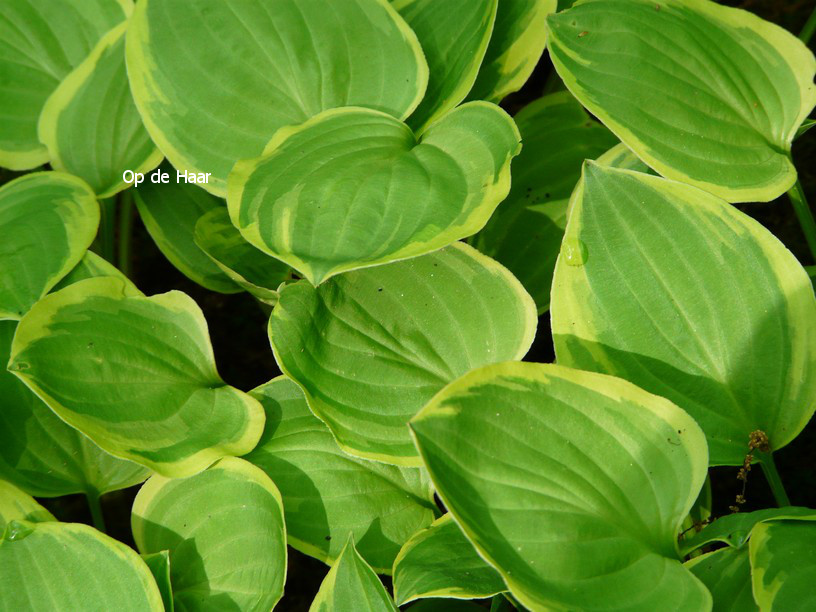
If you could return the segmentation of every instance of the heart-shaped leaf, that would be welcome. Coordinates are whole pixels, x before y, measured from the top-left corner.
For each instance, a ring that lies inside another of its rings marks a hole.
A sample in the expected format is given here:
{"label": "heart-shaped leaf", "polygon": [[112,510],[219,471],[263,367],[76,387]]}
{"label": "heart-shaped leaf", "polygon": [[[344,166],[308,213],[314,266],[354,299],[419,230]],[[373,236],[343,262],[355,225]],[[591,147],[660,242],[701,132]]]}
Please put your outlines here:
{"label": "heart-shaped leaf", "polygon": [[0,479],[0,538],[4,532],[7,524],[13,520],[35,522],[52,521],[56,520],[50,512],[38,503],[29,495],[8,482]]}
{"label": "heart-shaped leaf", "polygon": [[523,142],[522,151],[512,165],[512,186],[509,194],[477,237],[474,246],[509,268],[532,295],[541,313],[549,308],[552,276],[566,221],[567,200],[579,179],[584,160],[597,158],[618,142],[606,128],[591,120],[578,102],[567,92],[559,92],[539,99],[522,109],[515,117]]}
{"label": "heart-shaped leaf", "polygon": [[801,431],[816,408],[816,369],[810,366],[816,358],[816,302],[809,277],[789,251],[765,228],[726,202],[694,187],[639,173],[607,168],[591,163],[585,167],[583,186],[574,195],[570,217],[553,284],[552,326],[558,364],[611,374],[628,380],[653,393],[667,397],[690,413],[706,432],[712,465],[741,465],[748,450],[749,435],[757,429],[766,432],[773,450],[783,447]]}
{"label": "heart-shaped leaf", "polygon": [[[13,483],[30,494],[42,497],[52,497],[78,493],[97,495],[138,484],[148,477],[149,471],[137,464],[114,457],[103,451],[87,437],[63,421],[14,375],[3,367],[0,371],[0,477]],[[8,361],[17,322],[0,320],[0,364],[5,365]]]}
{"label": "heart-shaped leaf", "polygon": [[227,456],[203,472],[184,479],[169,479],[155,475],[142,487],[134,502],[132,517],[133,536],[140,552],[146,554],[169,550],[171,562],[170,572],[175,606],[181,610],[239,609],[246,612],[271,610],[282,596],[286,573],[286,534],[281,497],[275,485],[260,469],[241,459]]}
{"label": "heart-shaped leaf", "polygon": [[416,33],[429,66],[429,78],[425,97],[406,123],[419,134],[437,118],[449,111],[464,99],[474,84],[493,30],[498,0],[457,0],[442,2],[435,0],[391,0],[392,4]]}
{"label": "heart-shaped leaf", "polygon": [[389,573],[401,546],[418,530],[428,526],[434,518],[433,492],[428,479],[418,468],[402,468],[346,455],[338,446],[326,425],[310,412],[302,392],[295,383],[280,376],[250,393],[263,404],[266,414],[266,428],[258,446],[244,458],[265,471],[281,491],[285,512],[288,542],[293,548],[331,564],[337,559],[350,533],[358,543],[357,550],[378,573]]}
{"label": "heart-shaped leaf", "polygon": [[271,344],[281,369],[303,388],[312,411],[329,426],[341,447],[353,455],[401,465],[418,466],[422,464],[412,443],[406,423],[446,384],[474,367],[524,357],[532,342],[537,324],[535,306],[520,284],[507,270],[461,242],[423,257],[344,274],[315,289],[307,280],[284,287],[269,323]]}
{"label": "heart-shaped leaf", "polygon": [[417,533],[403,546],[394,564],[394,583],[395,599],[399,605],[418,599],[438,597],[465,599],[477,599],[490,597],[507,589],[499,573],[481,558],[449,514],[445,514],[428,528]]}
{"label": "heart-shaped leaf", "polygon": [[556,10],[557,0],[500,0],[492,36],[476,81],[468,97],[471,101],[478,99],[497,102],[509,94],[518,90],[529,78],[544,50],[546,41],[545,26],[547,15]]}
{"label": "heart-shaped leaf", "polygon": [[6,527],[5,533],[0,535],[0,609],[11,611],[34,610],[136,610],[148,612],[164,612],[161,595],[150,571],[141,558],[129,547],[85,525],[54,522],[33,523],[25,521],[12,521]]}
{"label": "heart-shaped leaf", "polygon": [[357,612],[397,612],[397,609],[376,574],[359,554],[354,545],[353,538],[349,536],[347,543],[322,583],[316,596],[310,607],[310,612],[334,612],[344,610],[353,610]]}
{"label": "heart-shaped leaf", "polygon": [[[155,168],[163,157],[149,137],[133,102],[127,78],[124,55],[126,23],[122,23],[105,35],[86,59],[64,79],[48,99],[39,118],[38,131],[40,141],[48,147],[52,168],[69,172],[85,180],[100,198],[107,198],[128,187],[122,176],[126,170],[144,173]],[[87,146],[76,146],[77,142],[87,143]]]}
{"label": "heart-shaped leaf", "polygon": [[0,319],[19,319],[66,274],[79,263],[96,234],[100,216],[99,207],[90,188],[80,179],[61,172],[39,172],[25,175],[0,187],[0,234],[3,238],[0,244]]}
{"label": "heart-shaped leaf", "polygon": [[285,264],[261,251],[244,240],[241,234],[232,224],[226,206],[217,206],[202,216],[196,224],[194,235],[195,244],[235,283],[263,302],[273,305],[277,302],[279,285],[291,278],[291,269]]}
{"label": "heart-shaped leaf", "polygon": [[722,6],[706,0],[590,0],[548,18],[550,56],[558,72],[571,92],[644,161],[664,176],[699,186],[731,202],[771,201],[793,185],[797,173],[790,159],[790,147],[798,128],[816,104],[816,59],[803,43],[788,32],[745,11]]}
{"label": "heart-shaped leaf", "polygon": [[20,323],[12,345],[9,369],[35,391],[61,418],[87,435],[104,450],[172,477],[188,475],[200,471],[224,455],[245,453],[252,449],[263,431],[264,415],[259,402],[223,382],[216,370],[206,323],[194,300],[177,291],[146,298],[115,277],[84,280],[39,301]]}
{"label": "heart-shaped leaf", "polygon": [[37,128],[39,115],[47,99],[63,79],[86,58],[101,37],[117,24],[125,20],[132,7],[131,0],[17,0],[4,3],[0,18],[0,94],[0,116],[4,117],[0,124],[0,165],[16,170],[32,169],[49,161],[48,151],[38,138]]}
{"label": "heart-shaped leaf", "polygon": [[127,64],[133,95],[151,137],[176,168],[213,174],[204,188],[220,196],[226,193],[226,177],[237,159],[257,157],[280,127],[298,124],[327,109],[346,106],[359,106],[378,110],[404,120],[421,101],[427,84],[428,68],[415,34],[386,0],[278,0],[272,5],[261,0],[222,3],[205,0],[170,2],[143,0],[136,6],[127,37]]}
{"label": "heart-shaped leaf", "polygon": [[496,567],[513,595],[531,609],[607,610],[611,609],[656,610],[669,599],[677,610],[710,610],[710,596],[704,586],[680,564],[676,540],[679,527],[694,502],[707,474],[707,455],[704,435],[691,417],[669,401],[650,394],[623,380],[557,366],[516,362],[489,366],[472,371],[446,387],[410,422],[416,442],[442,500],[480,554]]}
{"label": "heart-shaped leaf", "polygon": [[816,576],[816,522],[780,521],[759,523],[753,529],[749,544],[753,597],[763,612],[782,612],[792,610],[812,610],[816,605],[816,592],[813,587]]}
{"label": "heart-shaped leaf", "polygon": [[241,289],[195,243],[194,235],[196,224],[205,213],[225,207],[224,201],[211,195],[199,188],[183,181],[176,183],[176,169],[164,163],[159,170],[168,174],[169,183],[153,183],[148,180],[133,191],[134,199],[142,221],[156,244],[168,260],[187,277],[205,288],[222,293],[238,293]]}
{"label": "heart-shaped leaf", "polygon": [[290,265],[316,285],[338,273],[428,253],[478,231],[509,191],[511,158],[519,151],[519,134],[510,116],[494,105],[475,101],[457,108],[432,125],[418,141],[406,125],[384,113],[354,108],[328,111],[298,127],[279,131],[261,158],[237,162],[229,180],[228,206],[233,223],[250,243]]}
{"label": "heart-shaped leaf", "polygon": [[755,612],[759,610],[752,595],[751,572],[747,548],[743,549],[723,548],[697,557],[685,563],[686,568],[690,570],[710,591],[713,601],[713,610],[720,612]]}
{"label": "heart-shaped leaf", "polygon": [[781,520],[793,520],[816,521],[816,510],[804,507],[799,507],[772,508],[749,512],[740,512],[724,516],[718,519],[698,533],[681,541],[680,546],[681,554],[686,555],[713,542],[723,542],[731,547],[738,548],[743,547],[750,535],[754,526],[762,522]]}

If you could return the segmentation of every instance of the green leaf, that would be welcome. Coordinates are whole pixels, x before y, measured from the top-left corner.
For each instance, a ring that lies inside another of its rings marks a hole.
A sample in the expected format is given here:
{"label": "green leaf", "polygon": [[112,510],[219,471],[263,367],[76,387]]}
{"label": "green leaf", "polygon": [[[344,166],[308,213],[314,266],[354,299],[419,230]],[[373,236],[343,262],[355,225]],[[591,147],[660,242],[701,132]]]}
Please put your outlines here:
{"label": "green leaf", "polygon": [[533,340],[537,323],[534,303],[515,278],[503,267],[464,244],[457,243],[443,250],[418,258],[344,274],[314,289],[306,280],[284,287],[269,323],[270,340],[280,369],[303,388],[312,411],[328,425],[341,447],[350,454],[404,466],[421,466],[421,461],[413,445],[406,424],[443,386],[476,366],[524,357]]}
{"label": "green leaf", "polygon": [[131,548],[85,525],[54,522],[35,523],[12,521],[0,537],[0,609],[9,611],[100,610],[133,610],[159,612],[164,610],[159,590],[147,566]]}
{"label": "green leaf", "polygon": [[453,600],[446,598],[436,598],[434,599],[425,599],[417,601],[407,608],[411,612],[485,612],[485,608],[477,603],[463,600]]}
{"label": "green leaf", "polygon": [[813,587],[816,576],[816,524],[809,522],[783,521],[760,523],[753,528],[749,544],[749,553],[752,571],[752,585],[754,598],[762,611],[810,610],[816,606],[816,592]]}
{"label": "green leaf", "polygon": [[0,479],[0,538],[5,531],[6,525],[13,520],[34,522],[55,521],[55,517],[45,508],[38,503],[29,495],[8,482]]}
{"label": "green leaf", "polygon": [[429,73],[417,37],[386,0],[279,0],[272,5],[258,0],[248,0],[238,3],[214,3],[209,0],[175,2],[139,1],[131,20],[126,49],[129,76],[135,100],[152,138],[176,168],[197,173],[212,173],[208,183],[200,185],[216,195],[226,195],[226,178],[236,159],[257,157],[280,127],[299,124],[324,110],[346,106],[359,106],[374,109],[404,120],[416,107],[424,95]]}
{"label": "green leaf", "polygon": [[690,413],[706,432],[712,465],[742,465],[751,432],[762,429],[769,437],[772,451],[783,447],[801,431],[816,408],[816,369],[810,367],[816,357],[816,301],[808,275],[790,252],[764,227],[722,200],[697,188],[644,174],[606,168],[590,163],[585,167],[583,188],[576,191],[553,286],[552,327],[558,364],[611,374],[629,380],[649,392],[666,397]]}
{"label": "green leaf", "polygon": [[795,137],[795,139],[800,137],[806,133],[812,128],[816,125],[816,120],[812,119],[806,119],[799,128]]}
{"label": "green leaf", "polygon": [[38,139],[37,122],[43,105],[62,80],[85,59],[102,36],[117,24],[125,20],[132,8],[131,0],[16,0],[4,3],[0,19],[0,113],[3,119],[0,123],[0,165],[15,170],[25,170],[37,167],[49,161],[48,150]]}
{"label": "green leaf", "polygon": [[19,319],[64,276],[80,261],[95,236],[100,217],[99,207],[90,188],[80,179],[61,172],[38,172],[22,176],[0,187],[0,235],[3,239],[0,249],[0,319]]}
{"label": "green leaf", "polygon": [[472,371],[446,387],[410,422],[416,442],[442,501],[481,555],[498,570],[514,597],[531,609],[630,610],[656,611],[669,599],[677,610],[710,610],[709,592],[679,562],[676,535],[706,477],[707,457],[705,438],[694,420],[669,401],[647,393],[624,380],[558,366],[516,362],[489,366]]}
{"label": "green leaf", "polygon": [[156,244],[168,260],[187,277],[205,288],[222,293],[238,293],[241,289],[195,243],[194,235],[196,224],[204,214],[224,207],[225,202],[192,185],[183,182],[177,183],[173,180],[176,176],[176,170],[167,164],[163,164],[159,170],[169,173],[169,184],[146,182],[134,190],[134,199],[142,221]]}
{"label": "green leaf", "polygon": [[[148,477],[149,471],[134,463],[116,458],[103,451],[87,437],[64,422],[14,375],[3,367],[0,373],[0,478],[6,479],[30,494],[42,497],[52,497],[78,493],[100,494],[138,484]],[[4,365],[9,361],[10,351],[17,323],[12,321],[0,321],[0,364]]]}
{"label": "green leaf", "polygon": [[403,547],[394,564],[394,588],[396,601],[400,606],[416,599],[435,597],[466,599],[477,599],[490,597],[507,589],[499,573],[481,558],[449,514],[445,514],[428,528],[415,534]]}
{"label": "green leaf", "polygon": [[429,79],[425,97],[406,123],[417,133],[421,133],[431,123],[452,109],[464,99],[474,84],[491,37],[495,20],[498,0],[457,0],[442,2],[435,0],[391,0],[392,4],[414,31],[418,38],[429,66]]}
{"label": "green leaf", "polygon": [[[111,197],[129,186],[123,179],[123,173],[127,170],[144,173],[157,167],[163,157],[149,137],[133,102],[127,78],[124,55],[126,23],[122,23],[105,35],[86,59],[62,81],[46,102],[39,119],[38,128],[39,139],[49,150],[51,166],[78,176],[88,183],[100,199]],[[80,141],[88,146],[75,146]]]}
{"label": "green leaf", "polygon": [[569,90],[645,162],[665,177],[693,184],[732,202],[773,200],[795,184],[796,171],[790,159],[791,144],[799,126],[816,104],[816,88],[813,84],[816,60],[804,44],[788,32],[745,11],[722,6],[706,0],[590,0],[548,18],[550,57]]}
{"label": "green leaf", "polygon": [[354,546],[353,537],[349,536],[347,543],[322,583],[316,596],[310,607],[310,612],[331,612],[349,610],[357,612],[396,612],[397,609],[376,574],[359,554]]}
{"label": "green leaf", "polygon": [[167,476],[180,477],[200,471],[224,455],[243,454],[252,449],[263,431],[264,416],[259,402],[223,382],[217,373],[206,324],[199,307],[187,295],[175,291],[150,297],[135,292],[117,278],[101,278],[82,281],[42,299],[21,321],[12,344],[9,368],[41,397],[61,418],[87,435],[101,448],[118,457],[129,459]]}
{"label": "green leaf", "polygon": [[697,557],[685,563],[686,567],[708,588],[712,596],[714,612],[750,612],[759,610],[753,599],[751,581],[751,569],[749,561],[747,548],[743,549],[724,548]]}
{"label": "green leaf", "polygon": [[170,566],[169,551],[166,550],[155,553],[142,555],[142,558],[150,570],[157,584],[161,593],[163,605],[166,612],[174,612],[174,607],[173,596],[170,572]]}
{"label": "green leaf", "polygon": [[487,255],[496,259],[516,275],[535,300],[540,313],[549,309],[552,276],[566,223],[567,201],[580,177],[582,165],[585,159],[594,159],[616,144],[617,140],[608,130],[590,118],[570,93],[561,92],[538,99],[522,109],[515,117],[523,143],[522,151],[512,165],[512,188],[506,200],[500,205],[483,230],[477,235],[474,246]]}
{"label": "green leaf", "polygon": [[256,298],[272,306],[277,302],[279,285],[291,278],[291,270],[287,265],[261,251],[244,240],[239,231],[232,225],[226,207],[219,206],[202,215],[195,226],[194,237],[196,246],[208,256],[225,275]]}
{"label": "green leaf", "polygon": [[545,48],[546,38],[544,32],[547,15],[556,10],[557,0],[500,0],[492,36],[484,60],[473,88],[467,98],[473,100],[479,99],[497,102],[507,95],[520,89],[532,73]]}
{"label": "green leaf", "polygon": [[258,446],[244,458],[265,471],[280,489],[284,504],[288,542],[293,548],[331,564],[337,559],[350,533],[358,543],[357,550],[378,573],[389,573],[401,546],[418,530],[428,526],[434,519],[433,493],[426,476],[417,468],[401,468],[346,455],[338,446],[326,425],[310,412],[302,392],[295,383],[280,376],[250,393],[263,404],[266,414],[266,428]]}
{"label": "green leaf", "polygon": [[315,285],[339,273],[428,253],[480,230],[510,187],[510,160],[519,152],[519,134],[511,118],[498,107],[480,101],[459,107],[432,125],[418,141],[410,128],[387,114],[355,108],[328,111],[299,126],[279,131],[261,158],[237,162],[229,180],[228,205],[232,221],[250,243],[292,266]]}
{"label": "green leaf", "polygon": [[282,595],[286,574],[286,535],[281,497],[273,482],[258,468],[241,459],[227,456],[205,471],[184,479],[169,479],[155,475],[142,487],[134,502],[132,517],[133,535],[139,551],[146,554],[169,550],[171,563],[170,570],[175,606],[181,610],[239,609],[248,612],[272,609]]}
{"label": "green leaf", "polygon": [[139,292],[136,287],[121,271],[106,260],[92,251],[86,251],[82,259],[73,269],[54,286],[51,292],[55,292],[82,280],[93,278],[106,277],[111,277],[119,279],[126,283],[130,291]]}
{"label": "green leaf", "polygon": [[816,510],[803,507],[785,507],[783,508],[772,508],[745,513],[741,512],[728,515],[719,518],[699,532],[681,541],[680,546],[681,554],[686,555],[713,542],[722,542],[734,548],[742,548],[748,539],[754,526],[763,522],[781,520],[793,520],[816,521]]}

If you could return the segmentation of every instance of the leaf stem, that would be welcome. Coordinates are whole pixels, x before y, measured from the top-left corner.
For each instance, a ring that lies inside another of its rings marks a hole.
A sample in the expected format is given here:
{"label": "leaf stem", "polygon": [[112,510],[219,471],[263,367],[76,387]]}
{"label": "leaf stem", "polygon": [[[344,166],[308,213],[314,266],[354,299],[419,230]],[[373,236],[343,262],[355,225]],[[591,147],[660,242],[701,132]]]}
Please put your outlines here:
{"label": "leaf stem", "polygon": [[100,223],[99,230],[94,245],[94,250],[107,261],[115,265],[114,257],[115,253],[115,198],[107,198],[99,201],[100,211]]}
{"label": "leaf stem", "polygon": [[807,46],[815,31],[816,33],[816,7],[815,7],[811,14],[804,27],[799,35],[800,40],[802,40]]}
{"label": "leaf stem", "polygon": [[760,461],[764,474],[769,484],[775,499],[779,507],[791,506],[790,500],[786,492],[774,462],[772,453],[762,453]]}
{"label": "leaf stem", "polygon": [[815,262],[816,260],[816,221],[806,199],[800,180],[797,180],[793,187],[788,191],[788,195],[798,219]]}
{"label": "leaf stem", "polygon": [[99,493],[93,490],[86,491],[86,496],[91,513],[94,527],[101,532],[106,533],[106,527],[100,501],[100,497]]}
{"label": "leaf stem", "polygon": [[129,189],[122,192],[119,197],[120,203],[119,209],[118,238],[118,266],[121,272],[126,276],[130,276],[131,266],[131,248],[133,209],[133,204],[132,195]]}

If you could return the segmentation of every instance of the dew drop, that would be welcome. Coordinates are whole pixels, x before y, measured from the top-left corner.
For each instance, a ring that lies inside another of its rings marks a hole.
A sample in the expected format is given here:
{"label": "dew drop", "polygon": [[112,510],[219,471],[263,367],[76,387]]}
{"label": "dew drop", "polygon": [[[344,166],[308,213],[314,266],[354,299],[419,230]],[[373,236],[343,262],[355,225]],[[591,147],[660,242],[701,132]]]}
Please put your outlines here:
{"label": "dew drop", "polygon": [[33,532],[33,527],[28,524],[15,520],[11,520],[6,526],[5,535],[5,539],[10,542],[22,540]]}
{"label": "dew drop", "polygon": [[566,264],[571,266],[578,267],[582,266],[586,263],[588,256],[588,251],[586,246],[583,242],[576,238],[566,238],[566,236],[562,244],[561,253]]}

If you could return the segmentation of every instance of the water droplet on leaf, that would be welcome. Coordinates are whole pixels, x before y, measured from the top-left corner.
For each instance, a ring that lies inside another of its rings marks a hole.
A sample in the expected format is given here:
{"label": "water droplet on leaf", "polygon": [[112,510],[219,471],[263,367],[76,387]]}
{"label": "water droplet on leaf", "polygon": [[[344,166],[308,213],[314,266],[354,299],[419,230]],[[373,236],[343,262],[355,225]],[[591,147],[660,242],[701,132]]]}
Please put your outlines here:
{"label": "water droplet on leaf", "polygon": [[19,541],[23,539],[32,533],[34,529],[30,524],[13,520],[7,524],[5,532],[5,539],[10,542]]}
{"label": "water droplet on leaf", "polygon": [[561,252],[565,262],[568,265],[576,267],[582,266],[586,263],[588,256],[588,251],[586,246],[583,242],[576,238],[565,238],[562,245]]}

